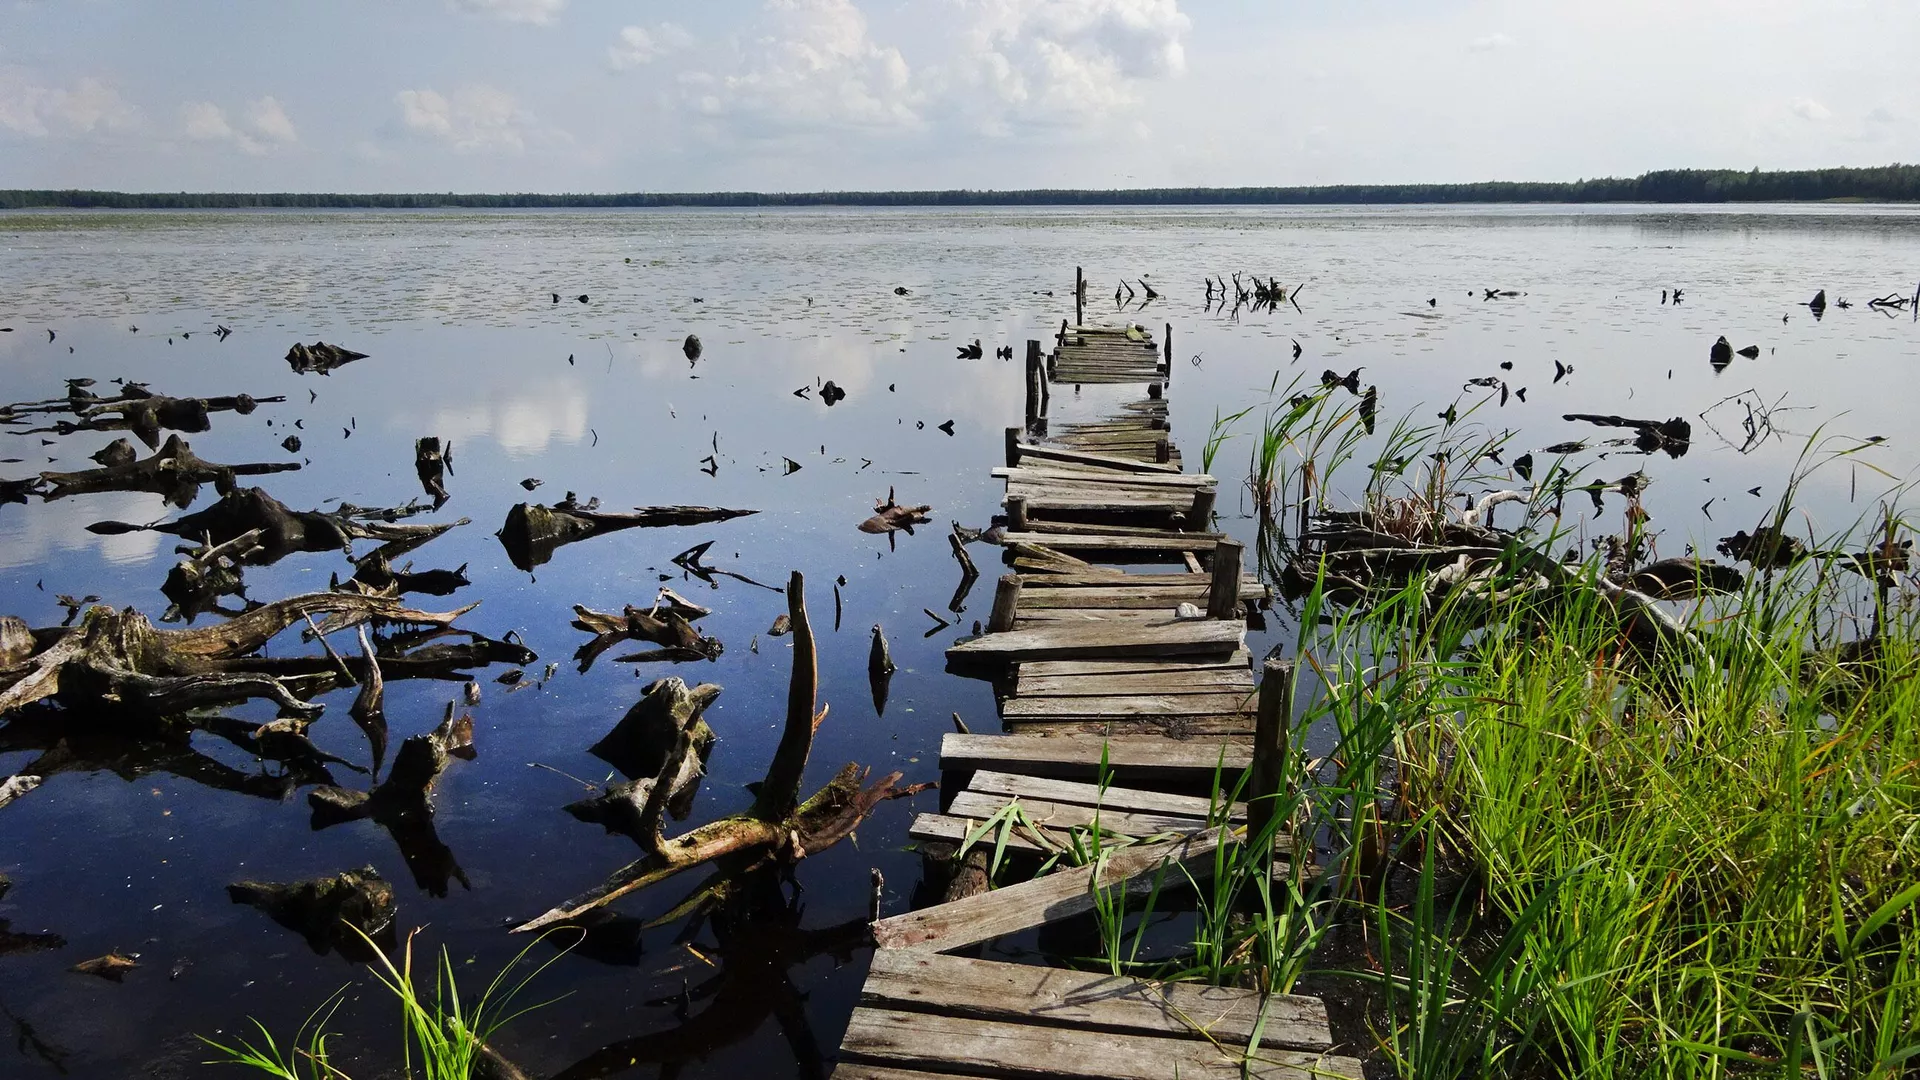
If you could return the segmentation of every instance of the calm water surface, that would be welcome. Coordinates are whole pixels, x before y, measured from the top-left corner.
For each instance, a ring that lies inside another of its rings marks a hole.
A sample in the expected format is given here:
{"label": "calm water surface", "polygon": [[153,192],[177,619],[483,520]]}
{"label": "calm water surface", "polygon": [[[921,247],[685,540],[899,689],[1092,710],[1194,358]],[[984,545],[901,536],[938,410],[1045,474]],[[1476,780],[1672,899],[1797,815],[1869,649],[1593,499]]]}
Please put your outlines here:
{"label": "calm water surface", "polygon": [[[1515,434],[1515,452],[1585,438],[1584,477],[1650,473],[1647,503],[1666,555],[1758,523],[1816,430],[1834,450],[1887,441],[1813,475],[1799,501],[1804,526],[1818,536],[1875,515],[1879,495],[1915,471],[1920,326],[1864,306],[1920,278],[1920,210],[1904,208],[1492,208],[92,214],[0,215],[0,402],[56,397],[66,377],[139,379],[168,394],[287,396],[188,439],[204,458],[225,462],[290,460],[280,440],[298,432],[308,467],[261,483],[290,507],[399,505],[416,495],[412,440],[434,434],[454,443],[453,500],[431,520],[473,519],[412,555],[417,569],[467,565],[473,584],[451,599],[483,602],[462,624],[497,638],[512,630],[562,672],[543,687],[507,694],[484,674],[474,762],[455,762],[438,787],[436,826],[466,880],[417,882],[386,833],[369,821],[311,832],[303,794],[281,802],[229,790],[264,766],[220,740],[53,780],[0,812],[0,930],[61,935],[64,948],[0,956],[1,1076],[184,1076],[208,1071],[193,1035],[235,1031],[252,1015],[288,1032],[336,986],[354,987],[335,1021],[362,1076],[398,1051],[392,1010],[355,967],[225,898],[229,880],[301,878],[371,864],[397,887],[400,923],[478,977],[522,947],[502,929],[588,887],[634,855],[631,843],[563,814],[579,787],[532,762],[598,781],[608,770],[586,752],[666,666],[601,662],[578,674],[570,608],[648,603],[663,579],[716,611],[702,625],[728,645],[722,658],[671,672],[726,688],[708,715],[720,738],[692,820],[744,809],[778,734],[790,640],[765,634],[783,598],[728,577],[713,588],[681,579],[669,557],[711,539],[710,562],[770,584],[806,572],[816,625],[830,626],[831,582],[844,575],[842,626],[822,631],[822,699],[832,706],[812,755],[809,791],[849,760],[930,780],[954,711],[985,729],[994,709],[988,686],[943,673],[942,650],[990,605],[991,565],[956,626],[928,634],[959,577],[943,536],[948,519],[982,528],[997,507],[1001,431],[1021,413],[1018,363],[955,360],[956,344],[1014,345],[1048,335],[1070,311],[1073,266],[1087,267],[1094,315],[1113,318],[1113,284],[1146,276],[1163,298],[1125,317],[1174,329],[1173,433],[1196,470],[1210,422],[1300,378],[1361,367],[1388,418],[1482,400],[1465,380],[1495,374],[1529,394],[1464,421]],[[502,1046],[531,1071],[686,1076],[815,1075],[807,1047],[835,1047],[865,970],[865,954],[802,934],[863,916],[869,867],[884,871],[890,911],[911,905],[920,870],[904,827],[934,795],[883,805],[857,837],[800,865],[797,909],[752,940],[638,927],[690,888],[670,883],[622,903],[618,942],[565,956],[543,982],[566,1000],[515,1025]],[[107,494],[0,507],[0,610],[46,627],[65,616],[54,595],[96,595],[159,619],[174,537],[91,535],[88,522],[168,517],[158,495]],[[758,509],[759,515],[701,528],[627,531],[566,548],[531,575],[513,569],[492,534],[531,476],[548,502],[571,490],[614,507],[684,503]],[[1627,454],[1565,411],[1693,420],[1694,448],[1681,460]],[[45,438],[0,427],[0,477],[78,468],[117,432]],[[1306,283],[1297,312],[1204,311],[1201,277],[1238,272]],[[248,597],[262,601],[320,588],[352,568],[341,555],[301,555],[247,573]],[[935,506],[934,523],[892,544],[853,528],[887,492]],[[451,684],[391,683],[387,707],[397,739],[437,723]],[[328,377],[293,375],[282,358],[291,343],[319,338],[372,354]],[[901,670],[880,715],[864,679],[869,627],[884,625]],[[326,750],[363,762],[367,749],[337,693],[313,735]],[[1740,452],[1740,394],[1774,407],[1783,437]],[[65,972],[73,963],[117,949],[141,961],[120,985]],[[43,748],[0,725],[0,777],[16,771]],[[1762,353],[1715,374],[1707,350],[1720,334]],[[1055,412],[1097,414],[1121,393],[1057,393]],[[1803,304],[1819,288],[1856,304],[1815,321]],[[1248,442],[1228,440],[1214,471],[1237,483]],[[849,395],[834,408],[793,392],[830,378]],[[1245,533],[1244,500],[1222,487],[1227,528]],[[1590,522],[1568,519],[1596,536],[1619,528],[1618,502]],[[690,331],[706,343],[696,364],[679,347]],[[271,719],[258,702],[231,715]]]}

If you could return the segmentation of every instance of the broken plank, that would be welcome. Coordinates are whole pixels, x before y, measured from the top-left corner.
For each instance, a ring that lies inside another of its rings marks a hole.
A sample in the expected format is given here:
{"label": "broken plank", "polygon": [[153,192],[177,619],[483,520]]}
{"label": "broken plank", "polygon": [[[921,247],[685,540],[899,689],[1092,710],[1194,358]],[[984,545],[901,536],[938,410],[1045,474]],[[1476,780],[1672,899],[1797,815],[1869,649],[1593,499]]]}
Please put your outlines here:
{"label": "broken plank", "polygon": [[1022,671],[1015,682],[1015,695],[1021,698],[1078,697],[1139,693],[1194,695],[1214,693],[1253,693],[1256,685],[1249,669],[1222,668],[1179,673],[1169,672],[1041,677],[1031,676]]}
{"label": "broken plank", "polygon": [[[988,794],[1045,800],[1060,803],[1074,803],[1087,806],[1100,805],[1120,810],[1172,814],[1204,818],[1213,812],[1215,805],[1211,799],[1190,795],[1180,795],[1113,785],[1108,786],[980,769],[967,784],[967,790]],[[1229,819],[1234,822],[1245,821],[1245,803],[1235,802],[1229,809]]]}
{"label": "broken plank", "polygon": [[[1032,585],[1055,588],[1085,588],[1089,587],[1159,589],[1193,586],[1204,590],[1210,586],[1212,575],[1204,573],[1122,573],[1117,576],[1101,574],[1062,574],[1037,577],[1032,580],[1023,579],[1023,586]],[[1254,574],[1242,574],[1242,591],[1266,588]]]}
{"label": "broken plank", "polygon": [[923,1067],[945,1071],[962,1062],[976,1076],[1054,1078],[1058,1080],[1163,1080],[1175,1076],[1188,1080],[1320,1080],[1348,1067],[1355,1080],[1362,1076],[1357,1063],[1311,1051],[1264,1049],[1253,1055],[1202,1039],[1182,1039],[976,1020],[932,1014],[856,1008],[841,1044],[842,1060],[889,1066]]}
{"label": "broken plank", "polygon": [[1126,458],[1019,443],[1015,448],[1017,453],[1023,460],[1030,457],[1046,461],[1065,461],[1104,467],[1118,471],[1179,474],[1180,467],[1167,463],[1141,462]]}
{"label": "broken plank", "polygon": [[1263,996],[1255,990],[1184,983],[1153,983],[1112,975],[918,952],[876,951],[861,997],[864,1005],[979,1019],[1000,1019],[1081,1029],[1211,1040],[1236,1047],[1250,1046],[1258,1031],[1260,1046],[1321,1051],[1332,1045],[1326,1007],[1318,998],[1294,995]]}
{"label": "broken plank", "polygon": [[1176,621],[1169,619],[1163,623],[1147,621],[1069,626],[988,634],[953,645],[946,651],[949,658],[995,659],[1013,661],[1225,654],[1237,651],[1243,643],[1245,628],[1240,622],[1205,620]]}
{"label": "broken plank", "polygon": [[[1156,872],[1163,868],[1172,881],[1182,880],[1181,865],[1199,875],[1212,865],[1212,853],[1224,836],[1224,829],[1211,829],[1177,841],[1119,849],[1093,865],[1057,871],[1051,875],[925,909],[877,921],[872,926],[876,948],[946,952],[1093,910],[1092,889],[1124,884],[1129,892],[1150,890]],[[1003,743],[1018,740],[988,737]]]}
{"label": "broken plank", "polygon": [[1095,467],[1075,468],[1063,462],[1032,466],[996,467],[991,470],[993,477],[1007,480],[1040,482],[1055,481],[1078,483],[1096,482],[1125,487],[1197,487],[1218,486],[1217,478],[1209,474],[1151,473],[1125,474],[1109,468]]}
{"label": "broken plank", "polygon": [[[1209,591],[1205,584],[1180,587],[1036,588],[1029,594],[1024,588],[1020,597],[1020,610],[1025,611],[1041,608],[1064,607],[1125,608],[1172,608],[1183,601],[1204,607]],[[1265,596],[1265,588],[1256,582],[1242,581],[1239,593],[1241,600],[1257,600]]]}
{"label": "broken plank", "polygon": [[1143,736],[1176,739],[1223,736],[1250,737],[1256,732],[1257,722],[1253,715],[1243,714],[1196,716],[1121,716],[1094,718],[1005,721],[1005,727],[1009,735]]}
{"label": "broken plank", "polygon": [[1040,627],[1063,624],[1090,623],[1121,621],[1143,621],[1160,620],[1175,615],[1175,605],[1170,603],[1163,606],[1136,608],[1050,607],[1023,611],[1016,609],[1014,629],[1021,628],[1022,624]]}
{"label": "broken plank", "polygon": [[1187,815],[1129,811],[999,796],[964,791],[955,796],[947,814],[983,822],[1017,801],[1028,821],[1047,829],[1092,829],[1097,818],[1102,833],[1144,839],[1170,834],[1183,835],[1208,827],[1206,818]]}
{"label": "broken plank", "polygon": [[1251,737],[1170,739],[1162,735],[1112,736],[1058,734],[1019,736],[965,735],[950,733],[943,735],[940,758],[943,769],[984,769],[1069,778],[1097,775],[1104,751],[1107,766],[1123,782],[1150,779],[1208,781],[1220,770],[1229,784],[1251,761]]}
{"label": "broken plank", "polygon": [[1178,694],[1138,694],[1013,698],[1002,703],[1002,717],[1007,720],[1040,721],[1056,719],[1103,718],[1121,716],[1194,716],[1242,713],[1251,715],[1255,702],[1255,694],[1229,691],[1220,693]]}
{"label": "broken plank", "polygon": [[1089,534],[1069,534],[1018,532],[1005,532],[1002,538],[1005,544],[1038,544],[1058,550],[1115,551],[1160,551],[1177,553],[1183,551],[1210,551],[1225,534],[1205,532],[1189,533],[1151,530],[1145,533],[1120,536]]}
{"label": "broken plank", "polygon": [[1230,655],[1218,657],[1184,657],[1047,661],[1035,661],[1018,664],[1017,671],[1020,677],[1074,677],[1095,675],[1161,673],[1183,674],[1215,670],[1250,671],[1250,652],[1243,647]]}

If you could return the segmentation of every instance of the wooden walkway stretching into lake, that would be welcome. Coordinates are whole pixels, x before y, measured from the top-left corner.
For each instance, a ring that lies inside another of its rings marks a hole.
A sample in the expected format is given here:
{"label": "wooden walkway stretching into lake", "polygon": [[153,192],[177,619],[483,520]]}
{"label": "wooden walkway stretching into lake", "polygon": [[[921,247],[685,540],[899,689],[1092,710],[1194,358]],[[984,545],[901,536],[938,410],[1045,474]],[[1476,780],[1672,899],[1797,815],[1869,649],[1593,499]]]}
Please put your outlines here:
{"label": "wooden walkway stretching into lake", "polygon": [[[1132,978],[954,955],[991,940],[1094,911],[1096,889],[1142,894],[1162,866],[1170,883],[1211,871],[1214,850],[1248,823],[1249,804],[1235,804],[1224,828],[1209,824],[1211,786],[1217,774],[1229,785],[1250,767],[1249,793],[1271,790],[1280,773],[1293,682],[1283,665],[1268,665],[1268,693],[1256,687],[1245,642],[1245,605],[1266,598],[1263,584],[1242,572],[1242,544],[1209,530],[1215,479],[1182,473],[1165,410],[1172,345],[1140,329],[1063,325],[1053,352],[1042,361],[1039,341],[1027,343],[1027,426],[1007,429],[1005,545],[1015,572],[1000,579],[986,632],[948,649],[950,667],[995,679],[1004,734],[957,732],[942,741],[943,810],[917,816],[910,834],[923,844],[959,845],[1016,802],[1024,822],[975,844],[940,905],[876,921],[874,964],[841,1047],[836,1080],[930,1080],[937,1077],[1056,1077],[1101,1080],[1360,1077],[1357,1059],[1333,1056],[1326,1010],[1318,999]],[[1104,861],[989,890],[986,854],[1000,841],[1014,854],[1057,854],[1097,818],[1111,852]],[[1047,428],[1054,387],[1144,382],[1148,396],[1121,404],[1113,416]],[[1105,761],[1109,786],[1094,783]]]}

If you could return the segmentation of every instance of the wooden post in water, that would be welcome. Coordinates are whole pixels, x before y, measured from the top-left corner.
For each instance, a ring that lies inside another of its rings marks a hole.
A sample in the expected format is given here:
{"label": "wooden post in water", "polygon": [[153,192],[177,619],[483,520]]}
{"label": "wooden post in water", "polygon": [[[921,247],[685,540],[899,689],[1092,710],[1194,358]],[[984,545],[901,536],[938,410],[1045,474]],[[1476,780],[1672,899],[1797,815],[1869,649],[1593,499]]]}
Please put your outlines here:
{"label": "wooden post in water", "polygon": [[1020,532],[1029,531],[1029,521],[1026,496],[1016,495],[1007,495],[1004,500],[1007,511],[1009,531]]}
{"label": "wooden post in water", "polygon": [[1158,382],[1150,382],[1148,385],[1148,398],[1156,400],[1161,399],[1162,395],[1162,385]]}
{"label": "wooden post in water", "polygon": [[1005,431],[1005,443],[1006,463],[1008,467],[1014,467],[1019,464],[1020,456],[1019,446],[1021,434],[1020,427],[1007,427]]}
{"label": "wooden post in water", "polygon": [[986,630],[990,632],[1006,632],[1013,628],[1018,598],[1021,591],[1021,580],[1017,574],[1003,575],[999,580]]}
{"label": "wooden post in water", "polygon": [[1166,380],[1170,385],[1173,366],[1173,332],[1170,322],[1165,324],[1163,345],[1164,349],[1164,365],[1166,373]]}
{"label": "wooden post in water", "polygon": [[1293,661],[1270,657],[1264,662],[1259,690],[1255,734],[1248,786],[1248,834],[1251,839],[1269,828],[1284,795],[1283,782],[1290,753],[1291,717],[1295,687],[1295,667]]}
{"label": "wooden post in water", "polygon": [[1208,598],[1207,617],[1213,620],[1233,619],[1239,611],[1239,593],[1244,551],[1244,544],[1236,539],[1224,538],[1217,541],[1213,550]]}
{"label": "wooden post in water", "polygon": [[1082,267],[1076,266],[1075,303],[1075,326],[1085,326],[1084,320],[1083,305],[1085,293],[1085,285]]}
{"label": "wooden post in water", "polygon": [[1217,488],[1200,488],[1195,491],[1191,508],[1186,515],[1185,528],[1189,531],[1206,531],[1215,504]]}
{"label": "wooden post in water", "polygon": [[1163,437],[1155,443],[1155,462],[1161,464],[1170,464],[1172,447],[1170,441]]}
{"label": "wooden post in water", "polygon": [[1040,343],[1035,339],[1028,339],[1024,370],[1025,388],[1025,420],[1030,431],[1041,411],[1040,396],[1044,379],[1041,372]]}

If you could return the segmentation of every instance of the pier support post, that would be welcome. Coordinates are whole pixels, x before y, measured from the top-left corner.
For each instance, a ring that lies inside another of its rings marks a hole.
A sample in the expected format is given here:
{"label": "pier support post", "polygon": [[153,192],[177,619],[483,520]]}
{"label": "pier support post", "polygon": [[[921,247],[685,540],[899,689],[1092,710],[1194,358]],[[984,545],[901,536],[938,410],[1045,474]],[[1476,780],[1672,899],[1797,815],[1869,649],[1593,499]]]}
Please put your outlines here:
{"label": "pier support post", "polygon": [[1244,551],[1244,543],[1227,537],[1218,541],[1213,550],[1208,600],[1207,617],[1214,620],[1233,619],[1240,610],[1239,593]]}
{"label": "pier support post", "polygon": [[[1290,748],[1291,718],[1295,688],[1295,666],[1291,660],[1271,658],[1264,662],[1258,697],[1255,735],[1248,784],[1248,835],[1250,840],[1270,831],[1285,793],[1283,789]],[[1277,830],[1269,834],[1277,838]]]}
{"label": "pier support post", "polygon": [[1008,467],[1014,467],[1018,465],[1020,460],[1020,452],[1019,448],[1021,433],[1021,429],[1017,427],[1007,427],[1005,431],[1005,447],[1006,463]]}
{"label": "pier support post", "polygon": [[1163,437],[1155,443],[1155,462],[1161,464],[1170,464],[1172,447],[1170,441]]}
{"label": "pier support post", "polygon": [[1022,588],[1019,576],[1015,574],[1001,576],[998,583],[988,623],[986,628],[988,632],[1006,632],[1013,628],[1018,598]]}
{"label": "pier support post", "polygon": [[1159,382],[1150,382],[1148,385],[1148,398],[1157,400],[1162,398],[1162,384]]}
{"label": "pier support post", "polygon": [[1202,488],[1195,491],[1192,504],[1186,515],[1185,528],[1189,531],[1206,531],[1211,518],[1217,495],[1217,488]]}
{"label": "pier support post", "polygon": [[1008,495],[1004,499],[1008,518],[1008,530],[1018,532],[1028,531],[1030,524],[1027,505],[1027,497],[1018,495]]}
{"label": "pier support post", "polygon": [[1174,359],[1173,344],[1173,331],[1170,322],[1165,324],[1163,345],[1164,351],[1164,365],[1166,372],[1166,380],[1170,385]]}
{"label": "pier support post", "polygon": [[1085,293],[1085,282],[1082,268],[1076,265],[1075,304],[1075,327],[1085,326],[1083,307]]}
{"label": "pier support post", "polygon": [[1024,415],[1027,427],[1031,430],[1041,411],[1040,397],[1044,380],[1041,370],[1040,347],[1038,340],[1028,339],[1024,368]]}

